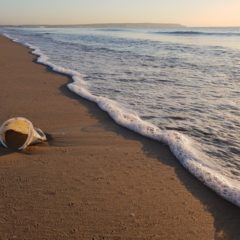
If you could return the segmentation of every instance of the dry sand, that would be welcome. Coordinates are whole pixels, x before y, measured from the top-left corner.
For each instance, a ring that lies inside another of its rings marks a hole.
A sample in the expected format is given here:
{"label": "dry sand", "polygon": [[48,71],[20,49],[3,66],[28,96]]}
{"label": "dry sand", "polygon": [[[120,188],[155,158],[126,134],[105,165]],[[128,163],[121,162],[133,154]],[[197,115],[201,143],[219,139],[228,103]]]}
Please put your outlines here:
{"label": "dry sand", "polygon": [[240,209],[225,201],[198,181],[183,168],[169,151],[167,147],[156,142],[137,135],[117,125],[104,113],[97,108],[94,104],[80,98],[67,90],[66,84],[70,79],[65,76],[51,72],[44,66],[34,63],[36,57],[29,53],[28,49],[5,38],[0,36],[0,123],[11,117],[22,116],[30,119],[37,126],[53,136],[48,143],[32,146],[24,152],[12,152],[0,146],[0,239],[30,239],[34,240],[89,239],[196,239],[240,239]]}

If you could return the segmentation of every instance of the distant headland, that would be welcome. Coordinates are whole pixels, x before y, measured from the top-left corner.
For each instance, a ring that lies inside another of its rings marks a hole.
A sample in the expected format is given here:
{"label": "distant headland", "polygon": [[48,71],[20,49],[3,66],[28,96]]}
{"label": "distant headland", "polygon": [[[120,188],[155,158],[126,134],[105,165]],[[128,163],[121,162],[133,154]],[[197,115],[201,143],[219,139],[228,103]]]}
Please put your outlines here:
{"label": "distant headland", "polygon": [[62,24],[50,25],[46,24],[28,25],[3,25],[1,26],[8,27],[56,27],[71,27],[93,28],[113,28],[111,27],[120,28],[178,28],[185,27],[184,25],[172,23],[98,23],[94,24]]}

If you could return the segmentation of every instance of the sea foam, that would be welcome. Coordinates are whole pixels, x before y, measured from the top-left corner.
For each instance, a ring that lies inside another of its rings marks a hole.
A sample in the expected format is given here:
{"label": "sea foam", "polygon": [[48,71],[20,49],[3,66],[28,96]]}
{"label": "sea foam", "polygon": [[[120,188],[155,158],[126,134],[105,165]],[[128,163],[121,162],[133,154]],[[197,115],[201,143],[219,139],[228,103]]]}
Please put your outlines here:
{"label": "sea foam", "polygon": [[37,62],[45,65],[51,68],[53,71],[71,76],[73,82],[69,83],[67,86],[71,91],[84,98],[95,103],[113,119],[116,123],[133,131],[141,135],[168,145],[171,151],[185,168],[207,186],[224,198],[234,204],[240,207],[240,187],[238,182],[228,177],[221,171],[219,171],[208,161],[206,156],[195,147],[195,142],[187,136],[176,131],[168,130],[162,130],[156,126],[148,122],[141,119],[137,114],[126,111],[117,103],[104,97],[93,95],[88,89],[87,84],[79,72],[56,65],[50,62],[47,56],[41,52],[39,48],[26,42],[22,42],[6,34],[3,35],[16,42],[18,42],[26,46],[32,50],[32,53],[38,56]]}

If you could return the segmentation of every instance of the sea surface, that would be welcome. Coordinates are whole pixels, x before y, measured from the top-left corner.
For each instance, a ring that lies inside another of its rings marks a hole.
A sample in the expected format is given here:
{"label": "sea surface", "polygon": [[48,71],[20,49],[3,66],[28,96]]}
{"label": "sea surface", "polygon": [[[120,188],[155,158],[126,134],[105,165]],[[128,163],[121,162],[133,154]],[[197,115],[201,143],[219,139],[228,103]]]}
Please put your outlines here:
{"label": "sea surface", "polygon": [[35,28],[1,28],[0,33],[4,34],[12,39],[28,46],[39,56],[38,62],[46,64],[54,70],[71,75],[73,82],[67,85],[70,90],[83,97],[95,102],[112,117],[115,122],[145,136],[167,144],[173,153],[184,167],[205,184],[224,198],[240,207],[240,28],[187,28],[171,29],[112,28],[53,28],[37,27]]}

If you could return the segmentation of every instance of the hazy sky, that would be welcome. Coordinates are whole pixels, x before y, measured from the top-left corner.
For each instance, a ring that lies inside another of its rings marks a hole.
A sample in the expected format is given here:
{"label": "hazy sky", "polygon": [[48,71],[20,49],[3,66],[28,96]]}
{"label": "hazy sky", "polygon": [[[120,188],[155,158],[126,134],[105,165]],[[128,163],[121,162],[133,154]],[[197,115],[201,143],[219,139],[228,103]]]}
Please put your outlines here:
{"label": "hazy sky", "polygon": [[240,0],[0,0],[0,24],[78,24],[91,23],[142,22],[171,23],[178,23],[190,26],[240,26]]}

